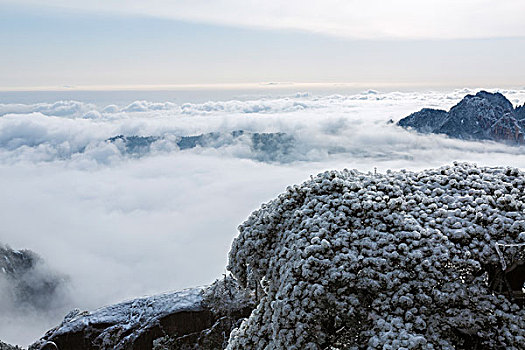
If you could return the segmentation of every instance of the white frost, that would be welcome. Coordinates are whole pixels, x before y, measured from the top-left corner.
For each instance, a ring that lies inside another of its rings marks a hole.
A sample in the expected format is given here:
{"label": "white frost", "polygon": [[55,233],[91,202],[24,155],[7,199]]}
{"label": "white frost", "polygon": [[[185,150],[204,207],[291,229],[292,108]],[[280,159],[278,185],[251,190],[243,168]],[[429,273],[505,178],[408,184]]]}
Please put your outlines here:
{"label": "white frost", "polygon": [[287,191],[255,212],[239,227],[240,235],[233,243],[228,267],[236,278],[252,287],[264,282],[263,295],[249,318],[231,334],[229,349],[321,349],[325,348],[412,349],[451,349],[469,347],[475,343],[487,348],[523,349],[525,342],[525,310],[489,285],[490,275],[501,268],[495,244],[523,244],[525,217],[525,174],[514,168],[482,168],[472,164],[457,164],[416,173],[405,171],[368,175],[352,170],[324,172],[299,186],[288,187]]}

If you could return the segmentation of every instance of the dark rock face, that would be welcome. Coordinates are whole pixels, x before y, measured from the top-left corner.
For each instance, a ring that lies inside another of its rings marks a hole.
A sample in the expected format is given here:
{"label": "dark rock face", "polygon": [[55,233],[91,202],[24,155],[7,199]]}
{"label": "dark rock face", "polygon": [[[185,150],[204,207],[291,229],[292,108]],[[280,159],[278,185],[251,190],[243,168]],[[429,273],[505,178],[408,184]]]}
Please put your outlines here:
{"label": "dark rock face", "polygon": [[518,120],[523,122],[525,119],[525,103],[524,105],[516,107],[515,111],[516,115],[516,117]]}
{"label": "dark rock face", "polygon": [[490,93],[483,90],[474,95],[467,95],[448,112],[442,110],[424,109],[400,120],[397,124],[406,128],[410,127],[421,133],[430,133],[445,134],[451,137],[467,140],[490,140],[517,145],[524,144],[525,124],[525,106],[514,108],[509,100],[500,93]]}
{"label": "dark rock face", "polygon": [[35,263],[38,259],[37,255],[31,251],[27,250],[14,250],[6,246],[0,246],[0,270],[6,275],[12,277],[17,277],[22,275],[34,266]]}
{"label": "dark rock face", "polygon": [[431,133],[442,125],[446,119],[448,115],[447,111],[425,108],[420,111],[412,114],[398,122],[398,125],[405,127],[411,127],[415,129],[420,132],[427,133]]}
{"label": "dark rock face", "polygon": [[202,349],[211,350],[221,350],[226,348],[230,334],[233,328],[238,327],[242,319],[248,317],[252,308],[245,308],[218,318],[214,318],[214,322],[196,331],[183,334],[174,334],[160,338],[154,342],[153,350],[198,350]]}

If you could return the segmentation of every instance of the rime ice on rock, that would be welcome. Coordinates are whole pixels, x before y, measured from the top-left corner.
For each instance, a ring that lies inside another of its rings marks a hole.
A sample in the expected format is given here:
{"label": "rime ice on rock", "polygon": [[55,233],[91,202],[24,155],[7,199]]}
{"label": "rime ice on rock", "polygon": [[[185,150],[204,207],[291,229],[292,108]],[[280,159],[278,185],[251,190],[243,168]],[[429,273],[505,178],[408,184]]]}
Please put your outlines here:
{"label": "rime ice on rock", "polygon": [[[525,313],[523,302],[512,296],[495,245],[525,244],[525,175],[516,168],[483,168],[468,164],[450,166],[418,172],[389,172],[372,176],[349,170],[324,172],[299,186],[290,187],[276,199],[264,205],[244,222],[230,252],[228,268],[239,281],[257,290],[260,298],[256,309],[231,335],[228,349],[457,349],[525,349]],[[525,276],[517,275],[522,284]]]}

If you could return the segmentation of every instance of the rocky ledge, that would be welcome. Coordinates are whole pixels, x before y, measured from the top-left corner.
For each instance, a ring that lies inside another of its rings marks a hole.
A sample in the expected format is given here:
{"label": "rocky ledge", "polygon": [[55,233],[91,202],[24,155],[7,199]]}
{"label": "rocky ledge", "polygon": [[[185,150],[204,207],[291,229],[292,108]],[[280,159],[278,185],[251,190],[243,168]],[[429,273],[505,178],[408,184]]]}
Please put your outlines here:
{"label": "rocky ledge", "polygon": [[252,298],[244,289],[240,288],[234,278],[226,277],[207,287],[200,287],[135,299],[104,307],[91,312],[76,310],[71,311],[60,325],[50,330],[39,340],[28,348],[34,350],[54,349],[65,350],[113,349],[223,349],[227,343],[231,330],[239,325],[240,321],[249,315],[254,306]]}
{"label": "rocky ledge", "polygon": [[454,138],[469,140],[491,140],[516,145],[524,145],[525,125],[525,105],[514,108],[511,102],[501,93],[492,93],[485,91],[481,91],[473,95],[467,95],[457,104],[448,111],[425,108],[400,120],[397,125],[407,128],[411,128],[422,133],[429,133],[444,134]]}

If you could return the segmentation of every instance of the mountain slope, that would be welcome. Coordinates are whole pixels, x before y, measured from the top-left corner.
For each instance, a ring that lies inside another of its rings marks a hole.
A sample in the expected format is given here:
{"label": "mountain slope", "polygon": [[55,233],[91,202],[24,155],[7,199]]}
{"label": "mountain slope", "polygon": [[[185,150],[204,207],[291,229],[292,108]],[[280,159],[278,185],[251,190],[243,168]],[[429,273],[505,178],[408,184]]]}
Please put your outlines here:
{"label": "mountain slope", "polygon": [[454,138],[469,140],[490,140],[517,145],[524,144],[525,126],[525,107],[514,108],[509,100],[500,93],[493,93],[481,91],[474,95],[467,95],[447,112],[445,111],[425,108],[402,119],[397,123],[400,127],[411,128],[422,133],[429,133],[444,134]]}

